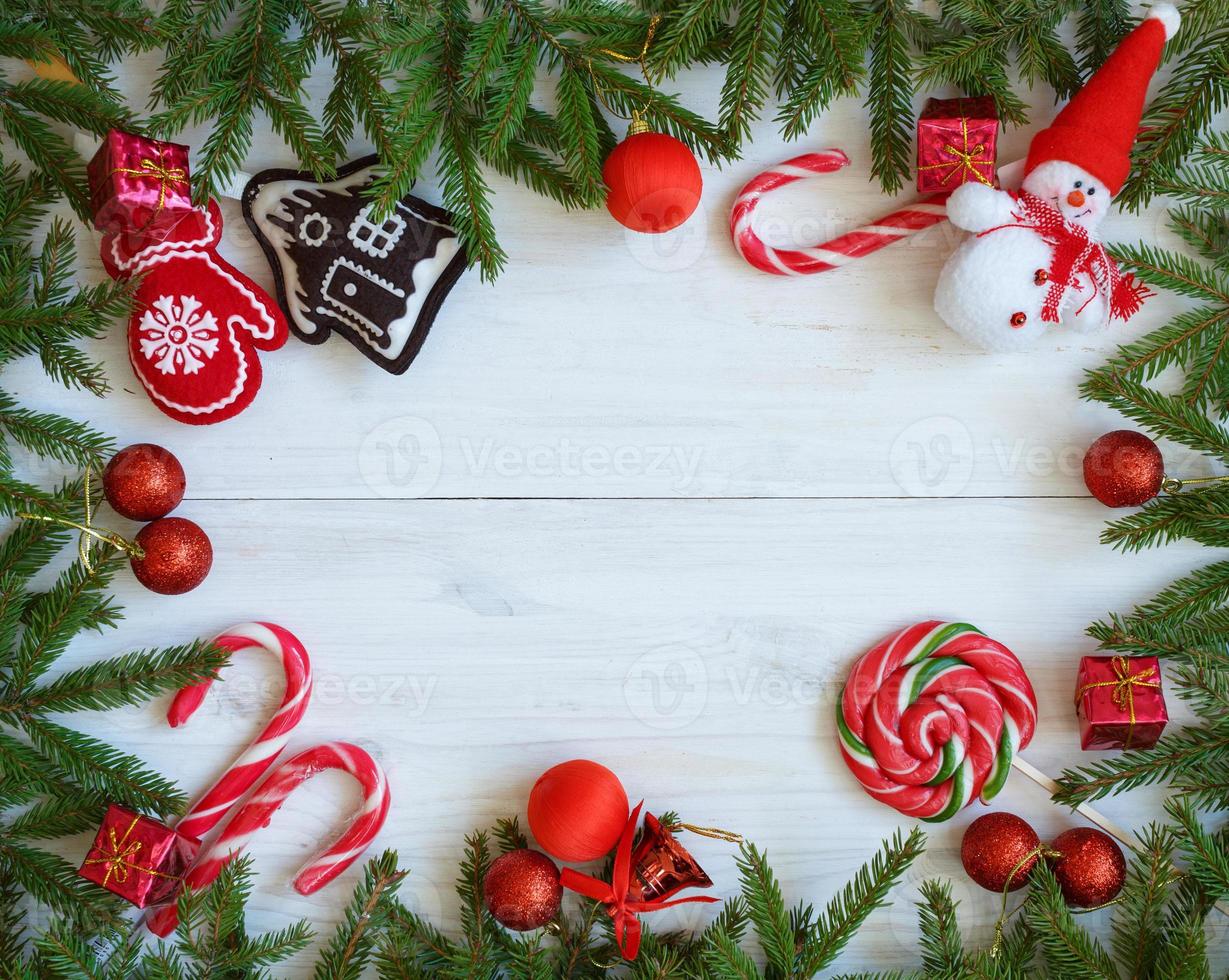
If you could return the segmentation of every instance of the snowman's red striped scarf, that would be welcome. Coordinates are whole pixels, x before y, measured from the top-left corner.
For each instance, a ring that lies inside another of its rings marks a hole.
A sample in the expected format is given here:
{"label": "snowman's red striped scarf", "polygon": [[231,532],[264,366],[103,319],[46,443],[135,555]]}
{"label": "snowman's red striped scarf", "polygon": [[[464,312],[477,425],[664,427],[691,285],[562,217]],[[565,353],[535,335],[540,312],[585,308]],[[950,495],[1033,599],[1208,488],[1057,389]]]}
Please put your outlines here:
{"label": "snowman's red striped scarf", "polygon": [[1109,316],[1125,321],[1139,310],[1144,299],[1153,294],[1131,274],[1123,274],[1103,246],[1093,240],[1085,228],[1065,219],[1059,211],[1042,199],[1028,192],[1012,193],[1016,203],[1014,224],[998,226],[981,233],[979,237],[1002,228],[1023,227],[1035,230],[1052,249],[1052,260],[1046,275],[1049,286],[1042,308],[1041,320],[1052,323],[1060,322],[1059,309],[1065,290],[1075,285],[1078,273],[1086,273],[1094,286],[1094,294],[1080,307],[1081,312],[1098,292],[1108,296]]}

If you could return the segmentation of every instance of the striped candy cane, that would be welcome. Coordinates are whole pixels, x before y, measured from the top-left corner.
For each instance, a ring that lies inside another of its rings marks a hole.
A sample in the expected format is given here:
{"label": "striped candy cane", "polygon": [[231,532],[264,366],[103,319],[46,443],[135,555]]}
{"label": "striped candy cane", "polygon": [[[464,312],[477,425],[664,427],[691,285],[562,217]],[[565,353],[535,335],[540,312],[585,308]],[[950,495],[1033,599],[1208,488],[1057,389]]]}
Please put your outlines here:
{"label": "striped candy cane", "polygon": [[[217,645],[233,653],[251,649],[262,649],[280,659],[285,675],[286,685],[281,705],[260,734],[209,789],[201,796],[175,828],[188,837],[202,837],[222,820],[228,811],[269,768],[286,745],[291,732],[301,720],[308,706],[313,684],[309,657],[301,642],[290,631],[271,623],[247,623],[232,628],[214,639]],[[202,704],[213,681],[206,681],[178,691],[168,711],[167,719],[172,728],[184,724]]]}
{"label": "striped candy cane", "polygon": [[[176,830],[190,837],[202,837],[215,827],[239,800],[272,765],[287,743],[290,733],[298,724],[307,710],[313,687],[310,659],[302,643],[290,631],[271,623],[247,623],[233,627],[214,639],[217,645],[233,653],[251,649],[260,649],[280,658],[286,683],[281,705],[260,734],[177,823]],[[203,702],[213,681],[206,681],[179,691],[168,710],[168,722],[173,728],[184,724]],[[156,935],[166,936],[174,929],[177,919],[174,905],[150,909],[145,923]]]}
{"label": "striped candy cane", "polygon": [[312,894],[342,873],[372,842],[384,823],[390,806],[387,780],[381,767],[365,750],[351,743],[330,742],[302,751],[278,767],[227,823],[218,837],[202,854],[188,875],[187,882],[192,888],[200,888],[213,880],[224,865],[247,845],[256,831],[265,826],[295,788],[312,776],[326,769],[338,769],[353,774],[363,789],[363,805],[336,842],[312,857],[295,879],[294,887],[302,895]]}
{"label": "striped candy cane", "polygon": [[930,621],[907,628],[877,645],[855,663],[842,693],[837,718],[841,750],[847,764],[870,795],[905,814],[930,821],[946,820],[979,796],[985,802],[1001,791],[1016,753],[1029,744],[1036,726],[1038,703],[1022,664],[1009,649],[967,624]]}
{"label": "striped candy cane", "polygon": [[851,162],[844,152],[834,148],[798,156],[759,174],[743,187],[734,204],[731,215],[731,234],[735,247],[747,262],[761,271],[779,275],[804,275],[822,272],[845,265],[856,259],[946,220],[946,193],[931,196],[892,212],[872,224],[866,225],[815,246],[802,248],[778,248],[768,245],[757,235],[752,226],[754,214],[763,195],[796,181],[839,170]]}

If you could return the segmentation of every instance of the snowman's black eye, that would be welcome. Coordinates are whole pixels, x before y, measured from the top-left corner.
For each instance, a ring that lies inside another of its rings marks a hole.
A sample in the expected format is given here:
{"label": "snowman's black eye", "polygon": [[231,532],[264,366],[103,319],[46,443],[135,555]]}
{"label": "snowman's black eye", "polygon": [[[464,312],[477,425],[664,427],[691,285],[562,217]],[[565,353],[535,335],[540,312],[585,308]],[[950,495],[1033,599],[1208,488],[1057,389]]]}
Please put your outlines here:
{"label": "snowman's black eye", "polygon": [[1074,184],[1074,188],[1078,188],[1082,187],[1082,181],[1077,180]]}
{"label": "snowman's black eye", "polygon": [[1095,186],[1093,187],[1089,187],[1087,192],[1090,196],[1091,195],[1095,193],[1096,188]]}

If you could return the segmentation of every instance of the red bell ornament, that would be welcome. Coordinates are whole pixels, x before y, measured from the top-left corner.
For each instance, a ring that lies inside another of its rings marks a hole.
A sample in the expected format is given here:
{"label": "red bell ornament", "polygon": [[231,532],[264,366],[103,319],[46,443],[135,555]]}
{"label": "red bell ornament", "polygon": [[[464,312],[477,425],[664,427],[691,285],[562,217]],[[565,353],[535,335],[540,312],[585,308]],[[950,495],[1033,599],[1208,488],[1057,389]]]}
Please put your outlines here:
{"label": "red bell ornament", "polygon": [[[633,850],[633,841],[643,802],[633,809],[620,836],[611,871],[611,882],[606,882],[566,867],[561,871],[560,880],[563,887],[574,891],[601,904],[612,918],[615,941],[625,959],[631,962],[637,958],[642,929],[639,917],[643,913],[661,910],[689,903],[717,903],[719,899],[705,895],[671,898],[675,893],[690,884],[676,881],[654,898],[637,897],[644,893],[645,883],[636,868],[636,855],[649,858],[648,865],[654,867],[669,845],[663,843],[660,824],[653,820],[658,830],[654,832],[646,825],[645,835],[654,838],[642,856],[640,847]],[[698,865],[687,856],[688,863],[698,869]],[[665,885],[667,879],[664,875],[657,883]]]}
{"label": "red bell ornament", "polygon": [[708,888],[714,883],[692,856],[654,815],[646,812],[642,836],[632,855],[632,876],[628,893],[635,901],[646,902],[662,901],[687,888]]}
{"label": "red bell ornament", "polygon": [[644,233],[663,233],[678,227],[692,215],[699,204],[702,188],[702,176],[694,154],[685,144],[670,135],[651,131],[641,116],[635,112],[626,137],[610,154],[603,167],[603,178],[608,188],[606,207],[618,222],[631,230]]}

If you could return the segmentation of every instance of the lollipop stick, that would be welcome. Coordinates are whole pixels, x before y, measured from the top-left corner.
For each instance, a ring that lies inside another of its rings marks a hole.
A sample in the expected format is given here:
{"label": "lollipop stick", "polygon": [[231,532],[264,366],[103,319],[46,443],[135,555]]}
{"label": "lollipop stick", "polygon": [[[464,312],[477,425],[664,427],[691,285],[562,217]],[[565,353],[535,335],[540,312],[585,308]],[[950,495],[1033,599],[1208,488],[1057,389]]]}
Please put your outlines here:
{"label": "lollipop stick", "polygon": [[[1140,847],[1134,837],[1086,804],[1079,804],[1074,808],[1077,812],[1128,848],[1138,851]],[[1059,792],[1060,788],[1057,782],[1018,755],[1012,757],[1012,766],[1043,788],[1052,796]]]}
{"label": "lollipop stick", "polygon": [[[1134,852],[1140,852],[1139,844],[1134,837],[1086,804],[1080,804],[1075,807],[1076,811]],[[1060,790],[1057,782],[1016,754],[1012,760],[1012,766],[1042,787],[1052,796]],[[1215,908],[1223,914],[1229,916],[1229,903],[1222,901],[1214,903]]]}

